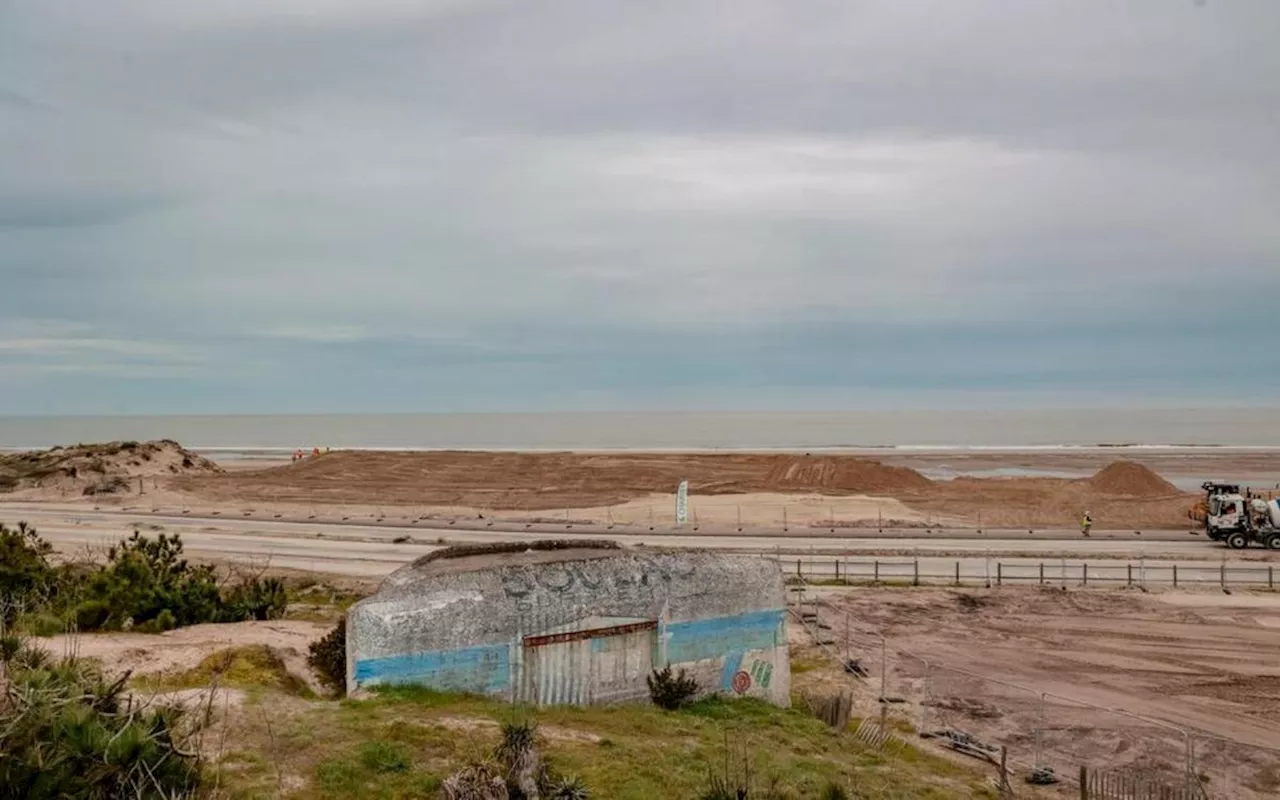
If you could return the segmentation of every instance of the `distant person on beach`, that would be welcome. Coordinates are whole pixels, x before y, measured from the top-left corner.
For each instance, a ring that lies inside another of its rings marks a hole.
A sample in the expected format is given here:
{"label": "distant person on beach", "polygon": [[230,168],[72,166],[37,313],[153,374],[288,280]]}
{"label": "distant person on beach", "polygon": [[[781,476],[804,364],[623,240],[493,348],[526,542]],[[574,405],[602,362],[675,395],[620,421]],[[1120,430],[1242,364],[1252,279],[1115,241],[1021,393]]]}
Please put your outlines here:
{"label": "distant person on beach", "polygon": [[1090,512],[1087,509],[1083,514],[1081,522],[1082,534],[1086,537],[1090,537],[1090,532],[1093,522]]}

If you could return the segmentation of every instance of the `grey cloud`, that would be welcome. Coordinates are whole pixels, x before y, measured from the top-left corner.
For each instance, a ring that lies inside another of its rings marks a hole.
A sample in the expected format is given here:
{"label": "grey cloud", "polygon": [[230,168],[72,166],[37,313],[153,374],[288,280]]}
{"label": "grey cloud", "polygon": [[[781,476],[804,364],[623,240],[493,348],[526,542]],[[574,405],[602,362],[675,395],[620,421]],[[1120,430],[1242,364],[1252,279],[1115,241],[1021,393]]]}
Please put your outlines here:
{"label": "grey cloud", "polygon": [[[973,325],[996,325],[1015,344],[1041,325],[1076,359],[1088,353],[1069,344],[1109,318],[1140,316],[1146,328],[1125,335],[1147,344],[1187,309],[1211,319],[1202,341],[1226,342],[1235,309],[1202,306],[1207,276],[1261,295],[1279,291],[1280,83],[1279,8],[1271,2],[1006,3],[825,2],[435,2],[328,0],[91,3],[86,0],[10,0],[0,11],[0,317],[58,317],[84,324],[103,341],[179,344],[219,371],[249,359],[265,370],[303,354],[333,365],[363,344],[365,360],[541,359],[565,351],[580,382],[611,370],[609,352],[577,347],[593,339],[651,366],[658,352],[635,344],[671,336],[743,342],[720,345],[721,384],[751,383],[772,337],[792,342],[782,364],[813,345],[782,332],[852,319],[884,327],[883,349]],[[973,358],[998,351],[997,340],[973,335]],[[1137,375],[1139,347],[1118,350]],[[1162,375],[1186,378],[1175,362],[1161,363]]]}

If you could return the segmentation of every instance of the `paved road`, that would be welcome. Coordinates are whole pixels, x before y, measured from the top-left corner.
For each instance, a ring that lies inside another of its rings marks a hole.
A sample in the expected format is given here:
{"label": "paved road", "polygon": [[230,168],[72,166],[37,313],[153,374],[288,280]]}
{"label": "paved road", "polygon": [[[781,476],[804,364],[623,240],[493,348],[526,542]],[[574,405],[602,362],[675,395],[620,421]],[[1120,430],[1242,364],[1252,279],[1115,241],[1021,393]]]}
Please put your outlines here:
{"label": "paved road", "polygon": [[[275,567],[376,578],[446,543],[545,539],[549,531],[464,530],[453,527],[417,527],[222,518],[204,519],[114,511],[96,511],[0,503],[0,519],[27,519],[63,553],[103,547],[130,533],[134,525],[155,526],[181,534],[187,552],[198,558],[270,564]],[[889,562],[920,556],[926,573],[952,571],[958,559],[965,577],[984,576],[992,557],[1012,564],[1018,555],[1031,558],[1028,563],[1067,557],[1069,564],[1122,559],[1177,562],[1188,567],[1208,561],[1215,565],[1228,555],[1226,548],[1187,534],[1157,538],[1112,531],[1086,540],[1077,534],[1069,538],[1018,538],[923,536],[916,529],[871,537],[702,535],[698,534],[567,530],[562,527],[553,533],[557,538],[610,538],[631,546],[701,547],[773,554],[792,562],[797,556],[820,572],[834,573],[834,561],[856,557],[871,567],[877,554],[885,560],[883,579],[891,579]],[[1274,554],[1247,550],[1247,558],[1280,561]],[[1245,565],[1240,554],[1232,552],[1233,564]]]}
{"label": "paved road", "polygon": [[[835,527],[794,526],[782,529],[761,527],[740,529],[732,526],[672,527],[668,525],[646,526],[642,524],[529,524],[499,519],[458,518],[452,519],[430,519],[394,513],[383,516],[346,517],[322,512],[303,518],[226,508],[218,512],[212,509],[136,506],[94,508],[81,503],[0,503],[0,519],[15,519],[60,512],[86,520],[109,520],[148,521],[158,523],[202,521],[223,524],[239,520],[275,524],[296,524],[365,530],[376,529],[405,532],[427,530],[560,533],[570,531],[612,536],[616,534],[733,537],[740,539],[812,540],[816,541],[903,538],[926,540],[938,538],[981,541],[1008,540],[1042,541],[1049,540],[1081,541],[1078,528],[1015,529]],[[1145,531],[1121,530],[1093,530],[1092,540],[1141,540],[1183,542],[1197,535],[1185,529]]]}

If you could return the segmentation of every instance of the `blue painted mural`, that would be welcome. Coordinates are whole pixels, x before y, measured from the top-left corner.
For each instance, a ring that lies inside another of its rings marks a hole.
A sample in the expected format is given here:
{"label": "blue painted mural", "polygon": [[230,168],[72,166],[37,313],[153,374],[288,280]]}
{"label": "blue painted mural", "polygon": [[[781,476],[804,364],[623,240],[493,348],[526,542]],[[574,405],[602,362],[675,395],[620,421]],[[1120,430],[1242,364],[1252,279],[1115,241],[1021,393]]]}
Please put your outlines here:
{"label": "blue painted mural", "polygon": [[667,640],[666,659],[669,663],[676,664],[709,659],[717,659],[736,652],[771,649],[786,644],[783,637],[785,612],[780,608],[731,616],[669,623],[666,627]]}
{"label": "blue painted mural", "polygon": [[358,685],[398,683],[414,683],[444,690],[493,694],[507,691],[510,679],[510,647],[505,645],[479,646],[447,651],[428,652],[360,660],[355,663],[355,678]]}
{"label": "blue painted mural", "polygon": [[[427,652],[356,660],[353,677],[359,686],[393,683],[414,683],[443,690],[496,694],[509,692],[513,683],[511,656],[512,643],[469,647],[455,650]],[[666,640],[666,661],[674,665],[698,661],[724,659],[720,685],[723,690],[737,689],[733,678],[741,671],[745,652],[767,650],[785,645],[784,610],[776,609],[723,617],[668,623],[664,629]],[[607,640],[592,640],[590,649],[599,653],[608,645]]]}

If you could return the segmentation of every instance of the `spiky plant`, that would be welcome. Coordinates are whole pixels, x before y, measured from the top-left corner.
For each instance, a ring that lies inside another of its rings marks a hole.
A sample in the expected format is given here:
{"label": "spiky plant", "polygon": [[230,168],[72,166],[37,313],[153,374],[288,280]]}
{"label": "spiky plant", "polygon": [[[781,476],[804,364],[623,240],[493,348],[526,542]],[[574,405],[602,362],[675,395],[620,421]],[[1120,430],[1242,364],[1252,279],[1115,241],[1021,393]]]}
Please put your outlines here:
{"label": "spiky plant", "polygon": [[498,759],[505,769],[507,778],[507,784],[514,797],[524,800],[539,800],[538,777],[541,773],[542,763],[537,747],[537,723],[532,719],[505,723],[502,728],[502,737],[496,753]]}

